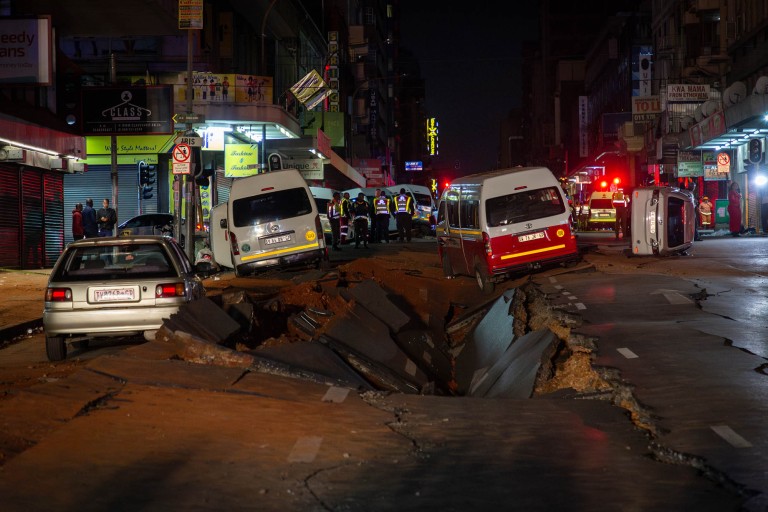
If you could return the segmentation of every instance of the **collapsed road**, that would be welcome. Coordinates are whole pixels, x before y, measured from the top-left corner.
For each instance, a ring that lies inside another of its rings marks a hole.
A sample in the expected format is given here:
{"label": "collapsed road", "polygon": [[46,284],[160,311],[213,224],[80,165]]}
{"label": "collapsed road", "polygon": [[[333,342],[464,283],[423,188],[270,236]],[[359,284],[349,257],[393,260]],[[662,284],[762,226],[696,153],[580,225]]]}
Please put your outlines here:
{"label": "collapsed road", "polygon": [[[507,282],[491,300],[481,296],[471,278],[444,280],[432,254],[402,252],[341,263],[329,272],[296,273],[293,278],[245,280],[223,276],[211,282],[209,297],[169,320],[152,343],[88,365],[92,378],[111,378],[108,390],[96,395],[99,386],[89,382],[90,398],[68,421],[59,414],[51,424],[94,422],[100,418],[152,418],[147,450],[131,444],[144,461],[168,449],[152,443],[163,425],[189,408],[194,415],[172,438],[200,437],[219,403],[227,407],[226,422],[215,425],[223,437],[206,435],[184,467],[199,463],[213,476],[229,444],[249,430],[237,418],[253,418],[251,428],[263,446],[276,447],[275,429],[291,432],[313,425],[284,458],[265,460],[257,503],[273,503],[261,509],[389,510],[396,501],[405,509],[441,504],[446,510],[516,502],[541,511],[552,507],[577,511],[589,503],[609,508],[727,510],[764,510],[764,442],[748,422],[761,425],[766,405],[738,389],[755,390],[764,382],[764,359],[744,351],[739,335],[723,336],[730,321],[707,310],[724,304],[723,270],[704,267],[697,283],[673,277],[678,260],[633,259],[596,252],[579,268],[550,270]],[[0,491],[31,500],[18,482],[52,446],[41,437],[8,463]],[[332,432],[347,433],[341,444],[363,442],[355,433],[363,430],[374,444],[364,461],[358,459],[361,447],[344,449],[344,459],[356,466],[335,462],[339,452],[329,451]],[[376,436],[370,428],[385,418],[387,427],[413,445],[413,453],[393,456],[393,440]],[[260,453],[252,453],[243,466],[228,466],[227,496],[237,496],[237,478],[261,466]],[[372,425],[349,425],[341,418],[358,418],[352,396],[339,390],[348,390],[384,417],[365,411]],[[298,404],[312,398],[316,386],[333,407],[305,416]],[[142,394],[136,385],[151,382],[150,404],[163,407],[150,416],[141,413]],[[134,421],[109,423],[114,435],[136,435]],[[288,400],[284,384],[258,376],[286,379],[303,391]],[[196,389],[215,393],[204,409],[196,409]],[[0,418],[9,416],[21,396],[0,402]],[[110,444],[98,453],[119,465],[119,448]],[[321,504],[316,508],[281,499],[280,488],[290,492],[291,499]],[[209,383],[200,368],[227,368]],[[231,400],[245,400],[254,391],[254,406],[232,408]],[[489,472],[474,473],[467,464],[487,466]],[[143,376],[161,363],[166,372]],[[37,485],[55,493],[44,476]],[[256,398],[280,395],[280,404]],[[147,354],[164,360],[141,364]],[[181,409],[171,405],[181,397],[185,405]],[[76,380],[67,383],[68,392],[78,387]],[[631,429],[616,437],[622,423]],[[726,414],[729,402],[739,408]],[[360,480],[370,470],[374,479]]]}

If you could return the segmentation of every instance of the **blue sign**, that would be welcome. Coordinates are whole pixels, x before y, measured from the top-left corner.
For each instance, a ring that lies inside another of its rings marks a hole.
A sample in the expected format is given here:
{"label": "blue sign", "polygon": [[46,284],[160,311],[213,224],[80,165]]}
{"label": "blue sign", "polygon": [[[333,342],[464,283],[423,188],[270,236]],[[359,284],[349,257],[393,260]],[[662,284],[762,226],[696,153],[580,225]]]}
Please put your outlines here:
{"label": "blue sign", "polygon": [[422,171],[423,169],[423,165],[422,161],[406,161],[405,164],[405,170],[408,171]]}

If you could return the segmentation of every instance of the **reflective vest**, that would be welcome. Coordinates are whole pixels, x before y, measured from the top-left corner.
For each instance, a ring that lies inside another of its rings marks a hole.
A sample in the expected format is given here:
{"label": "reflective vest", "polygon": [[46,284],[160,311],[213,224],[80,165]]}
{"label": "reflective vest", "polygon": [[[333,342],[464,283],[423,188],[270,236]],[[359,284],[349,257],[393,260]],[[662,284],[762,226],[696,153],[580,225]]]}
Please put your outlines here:
{"label": "reflective vest", "polygon": [[389,210],[389,198],[383,197],[378,197],[375,202],[375,209],[377,215],[389,215],[390,211]]}
{"label": "reflective vest", "polygon": [[411,213],[412,209],[411,204],[411,197],[402,193],[401,195],[398,195],[396,199],[397,213]]}
{"label": "reflective vest", "polygon": [[612,195],[612,204],[614,208],[619,207],[626,207],[627,205],[627,200],[625,195],[621,192],[617,192]]}
{"label": "reflective vest", "polygon": [[341,205],[334,200],[328,203],[328,211],[327,215],[329,219],[339,219],[341,214]]}
{"label": "reflective vest", "polygon": [[341,203],[341,215],[344,217],[350,217],[351,215],[350,207],[351,205],[351,200],[347,198],[342,198]]}

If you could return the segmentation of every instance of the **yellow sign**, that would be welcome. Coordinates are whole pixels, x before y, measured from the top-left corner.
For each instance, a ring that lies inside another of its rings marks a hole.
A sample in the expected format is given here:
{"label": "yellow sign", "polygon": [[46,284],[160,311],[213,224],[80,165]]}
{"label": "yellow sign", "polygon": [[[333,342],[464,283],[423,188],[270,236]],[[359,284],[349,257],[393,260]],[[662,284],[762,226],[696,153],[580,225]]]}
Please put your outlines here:
{"label": "yellow sign", "polygon": [[258,174],[259,170],[259,158],[258,160],[259,148],[257,144],[227,144],[225,147],[225,177],[246,177]]}
{"label": "yellow sign", "polygon": [[[153,154],[164,153],[170,150],[175,141],[176,135],[149,135],[117,136],[117,154],[121,155],[132,154]],[[86,136],[86,154],[90,156],[97,155],[111,155],[111,136]]]}

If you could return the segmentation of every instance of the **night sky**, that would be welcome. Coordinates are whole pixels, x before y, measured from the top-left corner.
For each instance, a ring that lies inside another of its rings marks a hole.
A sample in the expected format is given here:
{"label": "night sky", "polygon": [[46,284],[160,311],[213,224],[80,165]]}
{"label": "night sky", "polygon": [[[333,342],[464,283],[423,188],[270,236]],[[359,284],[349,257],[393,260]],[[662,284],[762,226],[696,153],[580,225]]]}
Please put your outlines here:
{"label": "night sky", "polygon": [[420,63],[421,73],[425,80],[427,115],[437,117],[440,132],[439,149],[440,155],[433,163],[434,170],[445,169],[459,175],[491,169],[496,165],[500,123],[512,108],[521,107],[521,42],[537,40],[538,26],[536,2],[475,2],[466,4],[466,10],[459,9],[457,4],[427,0],[404,0],[399,3],[401,26],[401,45],[414,54]]}

